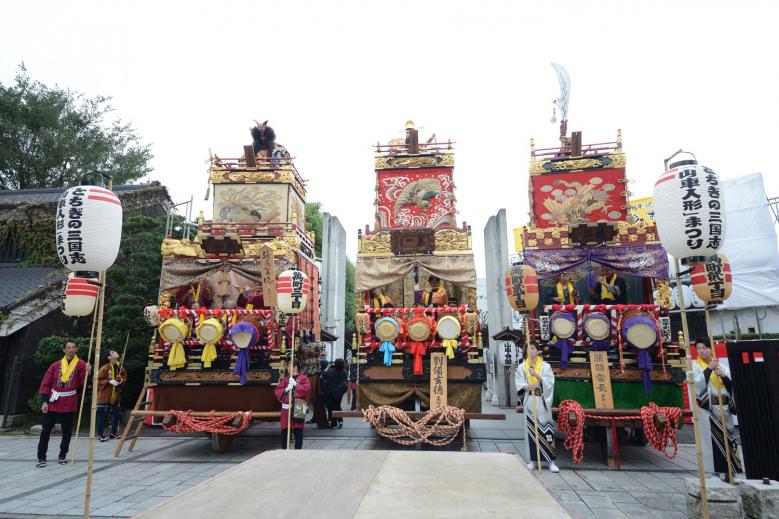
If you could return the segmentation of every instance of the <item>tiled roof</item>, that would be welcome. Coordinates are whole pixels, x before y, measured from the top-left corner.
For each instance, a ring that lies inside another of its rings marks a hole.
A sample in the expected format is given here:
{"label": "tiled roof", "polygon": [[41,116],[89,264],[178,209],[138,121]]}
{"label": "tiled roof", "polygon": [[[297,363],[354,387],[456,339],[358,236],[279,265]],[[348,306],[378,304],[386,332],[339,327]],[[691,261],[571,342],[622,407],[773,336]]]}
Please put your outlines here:
{"label": "tiled roof", "polygon": [[[67,188],[48,188],[45,189],[0,190],[0,206],[14,205],[26,202],[35,202],[56,204],[60,196]],[[160,187],[159,182],[151,182],[153,183],[120,185],[113,186],[113,191],[121,198],[123,194],[152,187]]]}
{"label": "tiled roof", "polygon": [[28,298],[46,286],[64,279],[65,273],[60,269],[49,267],[23,266],[17,263],[0,264],[0,310],[5,309]]}

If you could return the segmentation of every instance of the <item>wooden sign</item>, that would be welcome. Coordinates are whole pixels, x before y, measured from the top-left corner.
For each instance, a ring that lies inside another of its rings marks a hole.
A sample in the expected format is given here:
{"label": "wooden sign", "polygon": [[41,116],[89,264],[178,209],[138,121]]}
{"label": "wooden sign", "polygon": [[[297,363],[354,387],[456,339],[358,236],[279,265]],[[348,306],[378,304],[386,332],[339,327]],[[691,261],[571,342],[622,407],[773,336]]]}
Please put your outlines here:
{"label": "wooden sign", "polygon": [[430,410],[438,409],[447,405],[447,361],[446,354],[442,352],[433,352],[430,357]]}
{"label": "wooden sign", "polygon": [[612,409],[614,408],[608,361],[607,352],[603,351],[589,351],[593,388],[595,400],[595,407],[598,409]]}
{"label": "wooden sign", "polygon": [[268,245],[263,245],[260,249],[259,267],[262,286],[264,304],[267,307],[275,308],[277,306],[276,287],[276,276],[274,260],[274,253],[272,248]]}

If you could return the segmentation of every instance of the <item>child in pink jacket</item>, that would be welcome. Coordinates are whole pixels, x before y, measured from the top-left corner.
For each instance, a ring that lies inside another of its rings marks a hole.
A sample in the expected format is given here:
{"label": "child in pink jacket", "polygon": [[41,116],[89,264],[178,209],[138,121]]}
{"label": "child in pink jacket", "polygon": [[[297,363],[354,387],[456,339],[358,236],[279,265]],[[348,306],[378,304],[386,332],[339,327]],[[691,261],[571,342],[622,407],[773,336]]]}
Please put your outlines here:
{"label": "child in pink jacket", "polygon": [[[275,396],[281,403],[281,414],[280,418],[281,436],[281,443],[282,449],[287,448],[287,434],[290,402],[289,393],[294,390],[294,398],[299,399],[308,400],[311,389],[310,382],[307,376],[299,372],[300,365],[297,361],[291,368],[292,378],[285,377],[280,381],[275,390]],[[294,449],[302,449],[304,424],[304,421],[293,421]]]}

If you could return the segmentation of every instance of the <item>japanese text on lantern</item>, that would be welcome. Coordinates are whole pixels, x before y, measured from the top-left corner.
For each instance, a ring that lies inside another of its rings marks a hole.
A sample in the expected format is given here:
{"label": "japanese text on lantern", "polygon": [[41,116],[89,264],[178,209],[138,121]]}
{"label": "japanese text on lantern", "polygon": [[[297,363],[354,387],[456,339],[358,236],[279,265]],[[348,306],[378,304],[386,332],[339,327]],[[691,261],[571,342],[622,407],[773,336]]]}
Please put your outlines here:
{"label": "japanese text on lantern", "polygon": [[705,181],[709,184],[708,188],[709,202],[708,200],[709,212],[709,238],[708,247],[717,249],[721,246],[722,224],[722,211],[720,199],[719,183],[717,175],[708,167],[702,168],[706,174]]}
{"label": "japanese text on lantern", "polygon": [[594,351],[589,352],[595,404],[596,409],[610,409],[614,408],[608,361],[607,352],[603,351],[594,352]]}
{"label": "japanese text on lantern", "polygon": [[447,367],[446,354],[442,352],[435,352],[431,354],[430,363],[430,410],[438,409],[447,405]]}
{"label": "japanese text on lantern", "polygon": [[291,299],[291,305],[293,309],[297,309],[301,308],[302,302],[304,282],[303,274],[299,271],[294,271],[292,275],[292,286],[290,295]]}
{"label": "japanese text on lantern", "polygon": [[700,180],[698,176],[696,167],[695,168],[682,169],[679,173],[680,185],[684,194],[682,198],[685,233],[687,237],[687,245],[692,249],[700,249],[703,245],[703,241],[702,237],[703,233],[703,223],[700,214],[702,207],[701,195],[698,191],[700,187]]}
{"label": "japanese text on lantern", "polygon": [[725,299],[725,289],[724,285],[725,281],[722,258],[717,255],[711,257],[709,261],[705,264],[707,284],[709,288],[711,301],[720,302]]}
{"label": "japanese text on lantern", "polygon": [[[84,197],[88,192],[82,188],[75,188],[70,192],[70,196],[61,198],[58,203],[57,214],[57,253],[63,265],[74,264],[86,264],[86,259],[83,253],[83,244],[81,228],[83,224],[82,219],[83,215]],[[63,234],[66,229],[66,238]]]}

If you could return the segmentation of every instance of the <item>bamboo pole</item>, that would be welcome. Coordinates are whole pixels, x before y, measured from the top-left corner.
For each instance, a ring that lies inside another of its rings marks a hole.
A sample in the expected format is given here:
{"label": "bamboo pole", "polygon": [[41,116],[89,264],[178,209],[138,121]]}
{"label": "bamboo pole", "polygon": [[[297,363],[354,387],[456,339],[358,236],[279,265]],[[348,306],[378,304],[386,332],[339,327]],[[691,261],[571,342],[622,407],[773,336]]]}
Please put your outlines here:
{"label": "bamboo pole", "polygon": [[[98,390],[98,368],[93,366],[92,393],[90,420],[89,451],[88,460],[84,512],[84,518],[88,519],[90,515],[90,505],[94,459],[94,451],[96,420],[96,406]],[[95,360],[99,362],[102,342],[106,273],[105,270],[99,274],[100,287],[100,297],[98,303],[97,327],[95,345]]]}
{"label": "bamboo pole", "polygon": [[[81,399],[79,405],[79,412],[75,432],[75,438],[73,442],[73,447],[71,459],[71,464],[75,463],[81,421],[83,410],[89,373],[85,372],[85,376],[82,388]],[[98,310],[96,307],[93,312],[93,318],[91,330],[87,357],[85,362],[89,363],[91,358]],[[99,366],[99,362],[93,362],[93,364]]]}
{"label": "bamboo pole", "polygon": [[700,426],[695,387],[689,343],[689,332],[680,274],[681,267],[680,261],[674,257],[676,276],[676,281],[679,298],[679,304],[682,323],[684,341],[685,349],[687,353],[686,362],[686,378],[691,409],[693,414],[693,419],[697,461],[701,495],[702,513],[704,519],[710,519],[705,474],[702,454]]}
{"label": "bamboo pole", "polygon": [[[290,391],[288,399],[288,407],[287,411],[288,417],[287,438],[286,447],[288,451],[290,449],[291,435],[293,425],[292,420],[292,411],[294,395],[294,386]],[[292,325],[291,340],[290,361],[288,367],[288,380],[292,380],[292,370],[294,366],[294,359],[296,342],[295,331],[295,316],[291,314],[290,318],[293,319]]]}
{"label": "bamboo pole", "polygon": [[[723,442],[728,471],[727,473],[728,477],[727,482],[733,484],[733,473],[728,433],[722,398],[722,392],[718,391],[718,402],[720,414],[720,420],[723,433]],[[706,301],[705,310],[705,318],[707,333],[712,349],[714,348],[714,344],[709,309],[709,303]]]}
{"label": "bamboo pole", "polygon": [[[536,454],[536,464],[538,472],[542,473],[541,465],[540,446],[540,442],[538,428],[538,403],[537,399],[534,399],[534,406],[533,410]],[[525,330],[526,342],[526,350],[530,345],[530,312],[528,312],[526,316]],[[539,377],[535,376],[537,383],[541,383]],[[526,356],[529,361],[529,351],[527,351]]]}

